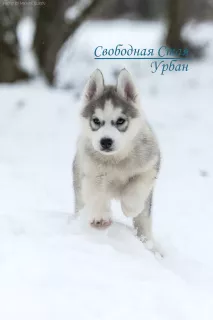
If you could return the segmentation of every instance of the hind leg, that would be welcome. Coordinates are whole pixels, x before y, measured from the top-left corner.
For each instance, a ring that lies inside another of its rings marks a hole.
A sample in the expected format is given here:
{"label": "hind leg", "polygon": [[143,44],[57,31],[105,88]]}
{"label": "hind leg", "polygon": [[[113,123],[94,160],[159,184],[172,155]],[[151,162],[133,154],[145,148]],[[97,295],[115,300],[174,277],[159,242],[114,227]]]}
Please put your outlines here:
{"label": "hind leg", "polygon": [[135,230],[136,228],[137,236],[144,242],[146,242],[148,240],[152,240],[152,220],[150,216],[144,216],[144,212],[143,212],[137,216],[137,217],[133,219],[134,225]]}
{"label": "hind leg", "polygon": [[138,216],[133,219],[133,223],[137,233],[137,236],[144,242],[148,240],[152,240],[152,220],[151,216],[152,198],[152,194],[151,192],[146,202],[143,210]]}
{"label": "hind leg", "polygon": [[142,212],[136,217],[133,220],[134,227],[137,233],[137,237],[144,243],[147,248],[155,254],[160,254],[161,258],[163,255],[162,251],[158,245],[156,243],[153,238],[152,229],[152,218],[151,214],[152,204],[152,192],[151,192],[147,200],[144,208]]}

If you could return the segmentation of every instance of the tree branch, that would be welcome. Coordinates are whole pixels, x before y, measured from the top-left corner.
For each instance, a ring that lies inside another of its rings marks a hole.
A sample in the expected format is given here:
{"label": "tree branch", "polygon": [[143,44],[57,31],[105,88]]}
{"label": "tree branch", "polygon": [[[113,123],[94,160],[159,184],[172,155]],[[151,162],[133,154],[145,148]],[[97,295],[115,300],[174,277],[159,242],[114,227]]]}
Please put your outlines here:
{"label": "tree branch", "polygon": [[90,15],[93,11],[103,0],[87,0],[85,6],[82,0],[81,5],[74,5],[75,6],[79,6],[72,10],[79,9],[69,22],[64,11],[65,10],[58,10],[57,14],[55,14],[51,21],[46,21],[45,16],[49,14],[50,8],[46,7],[40,7],[37,22],[37,29],[34,42],[35,50],[38,56],[38,60],[41,68],[45,75],[49,83],[49,84],[53,85],[54,81],[54,72],[57,59],[57,55],[60,49],[68,38],[74,34],[77,29]]}

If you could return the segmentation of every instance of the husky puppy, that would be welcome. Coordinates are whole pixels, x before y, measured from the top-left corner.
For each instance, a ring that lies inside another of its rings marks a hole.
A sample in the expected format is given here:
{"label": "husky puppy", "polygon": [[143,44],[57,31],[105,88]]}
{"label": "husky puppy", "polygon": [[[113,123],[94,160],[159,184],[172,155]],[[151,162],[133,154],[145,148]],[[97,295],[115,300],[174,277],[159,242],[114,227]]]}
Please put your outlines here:
{"label": "husky puppy", "polygon": [[158,174],[160,162],[160,154],[158,144],[141,108],[138,93],[130,75],[126,69],[121,70],[117,80],[117,86],[105,86],[103,76],[100,70],[96,69],[92,74],[86,85],[83,95],[80,115],[82,124],[82,129],[77,144],[77,150],[73,164],[73,183],[75,195],[75,212],[78,213],[83,207],[88,217],[89,223],[94,227],[99,228],[103,228],[111,225],[111,216],[110,199],[120,199],[122,211],[126,217],[133,217],[133,223],[138,235],[143,241],[152,240],[152,228],[151,215],[152,199],[156,178]]}

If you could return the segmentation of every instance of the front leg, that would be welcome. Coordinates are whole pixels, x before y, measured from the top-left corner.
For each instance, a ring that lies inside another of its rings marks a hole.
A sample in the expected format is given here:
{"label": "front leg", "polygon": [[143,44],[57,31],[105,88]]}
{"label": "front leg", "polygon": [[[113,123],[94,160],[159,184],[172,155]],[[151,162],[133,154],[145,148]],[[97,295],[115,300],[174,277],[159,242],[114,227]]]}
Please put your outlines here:
{"label": "front leg", "polygon": [[130,179],[122,191],[121,196],[121,205],[123,213],[128,217],[136,217],[144,210],[146,203],[147,200],[154,186],[156,175],[156,170],[151,170],[149,171],[133,177]]}
{"label": "front leg", "polygon": [[91,226],[98,228],[104,228],[108,227],[111,223],[111,219],[110,200],[109,196],[105,189],[102,181],[98,178],[91,177],[85,176],[82,183],[82,195],[85,206],[84,207],[85,211],[88,215],[89,223],[90,221]]}

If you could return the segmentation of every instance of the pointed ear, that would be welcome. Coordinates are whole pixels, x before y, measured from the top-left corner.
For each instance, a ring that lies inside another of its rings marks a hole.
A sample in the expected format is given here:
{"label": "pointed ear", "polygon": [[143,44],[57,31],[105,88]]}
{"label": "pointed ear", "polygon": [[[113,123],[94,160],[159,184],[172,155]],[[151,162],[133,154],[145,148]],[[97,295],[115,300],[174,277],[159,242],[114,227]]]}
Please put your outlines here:
{"label": "pointed ear", "polygon": [[126,69],[122,69],[118,77],[117,84],[117,91],[120,96],[126,100],[136,104],[138,101],[138,94],[135,86],[133,82],[132,78],[130,74]]}
{"label": "pointed ear", "polygon": [[86,85],[84,90],[83,97],[84,101],[88,103],[89,102],[96,99],[97,98],[101,95],[104,90],[104,80],[102,72],[98,69],[96,69],[91,75]]}

